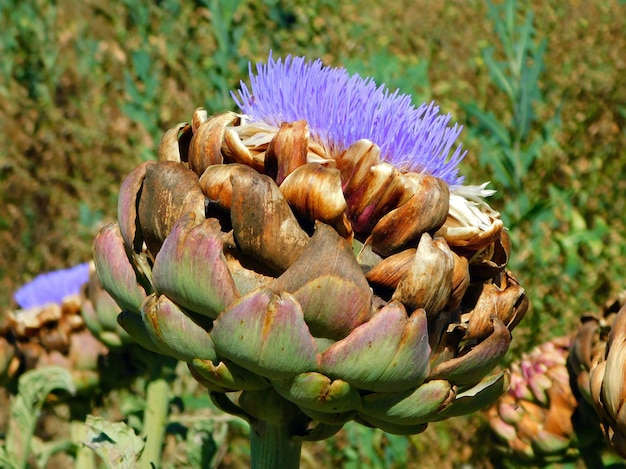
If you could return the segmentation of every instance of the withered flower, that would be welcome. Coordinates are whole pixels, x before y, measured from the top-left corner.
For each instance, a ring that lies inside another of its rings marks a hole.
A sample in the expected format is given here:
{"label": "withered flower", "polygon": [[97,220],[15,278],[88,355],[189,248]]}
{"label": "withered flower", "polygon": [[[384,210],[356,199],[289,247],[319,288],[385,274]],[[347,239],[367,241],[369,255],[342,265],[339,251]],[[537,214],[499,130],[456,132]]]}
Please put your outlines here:
{"label": "withered flower", "polygon": [[527,310],[528,300],[514,277],[505,270],[511,247],[498,214],[483,201],[484,186],[464,187],[457,166],[464,154],[455,142],[461,130],[433,104],[413,107],[410,98],[355,75],[300,58],[271,59],[251,73],[250,90],[244,84],[234,97],[243,112],[209,116],[202,108],[195,111],[190,122],[178,124],[163,135],[158,161],[142,163],[125,178],[119,196],[118,223],[103,227],[94,244],[96,268],[102,284],[124,310],[117,320],[145,348],[186,361],[193,376],[208,388],[215,403],[224,410],[247,418],[251,425],[252,463],[255,467],[298,467],[301,440],[328,438],[351,419],[397,434],[421,433],[429,422],[471,412],[489,404],[508,386],[508,372],[491,373],[509,347],[511,332]]}

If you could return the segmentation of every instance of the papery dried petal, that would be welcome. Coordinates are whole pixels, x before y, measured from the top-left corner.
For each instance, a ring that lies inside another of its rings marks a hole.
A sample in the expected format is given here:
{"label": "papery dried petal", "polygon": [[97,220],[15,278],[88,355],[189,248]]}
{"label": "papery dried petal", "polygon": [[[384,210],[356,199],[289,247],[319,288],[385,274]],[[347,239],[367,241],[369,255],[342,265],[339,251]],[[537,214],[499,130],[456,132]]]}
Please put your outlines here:
{"label": "papery dried petal", "polygon": [[506,327],[497,317],[492,317],[493,331],[491,335],[473,347],[466,353],[458,357],[447,360],[439,364],[432,369],[428,379],[446,379],[454,383],[459,385],[476,383],[484,376],[491,371],[504,355],[508,349],[511,339],[510,333]]}
{"label": "papery dried petal", "polygon": [[224,156],[230,159],[235,163],[243,164],[252,167],[261,173],[264,169],[264,159],[255,159],[250,149],[244,144],[236,130],[231,127],[226,127],[224,135],[224,139],[221,152]]}
{"label": "papery dried petal", "polygon": [[626,397],[625,369],[626,363],[625,357],[626,351],[626,306],[624,306],[617,315],[611,327],[607,344],[607,354],[606,358],[607,368],[610,372],[606,376],[603,387],[603,393],[604,401],[609,411],[616,415],[624,402]]}
{"label": "papery dried petal", "polygon": [[138,207],[138,214],[142,235],[148,249],[152,255],[156,256],[163,242],[178,219],[188,214],[194,214],[199,221],[205,216],[205,198],[198,181],[198,175],[179,164],[169,161],[164,161],[148,166]]}
{"label": "papery dried petal", "polygon": [[444,223],[435,235],[444,237],[449,245],[459,248],[470,257],[475,253],[488,247],[498,239],[503,228],[503,222],[499,218],[499,214],[484,205],[480,205],[458,194],[452,193],[449,198],[450,208]]}
{"label": "papery dried petal", "polygon": [[371,241],[374,251],[382,255],[387,256],[417,241],[423,233],[438,229],[444,222],[448,213],[449,201],[449,188],[442,180],[429,176],[424,176],[410,199],[398,208],[391,211],[380,220],[372,230]]}
{"label": "papery dried petal", "polygon": [[454,259],[452,253],[442,237],[434,240],[426,232],[421,238],[412,264],[408,271],[402,277],[392,298],[401,302],[410,310],[421,308],[425,309],[429,317],[433,317],[447,305],[450,299],[454,269]]}
{"label": "papery dried petal", "polygon": [[[158,155],[158,161],[171,161],[179,163],[182,161],[187,161],[188,156],[186,144],[187,144],[191,137],[191,127],[188,123],[184,122],[178,124],[164,133],[159,144]],[[181,152],[181,142],[183,147]]]}
{"label": "papery dried petal", "polygon": [[360,232],[369,232],[384,215],[391,210],[401,205],[411,197],[412,192],[407,190],[407,184],[402,174],[393,165],[380,162],[380,151],[378,147],[367,140],[359,140],[338,156],[335,162],[340,172],[342,185],[347,207],[347,214],[355,231]]}
{"label": "papery dried petal", "polygon": [[282,123],[278,132],[269,144],[266,152],[264,161],[265,167],[265,173],[271,177],[276,181],[277,185],[281,186],[283,181],[295,170],[307,162],[309,132],[307,122],[303,120],[299,120],[291,123],[285,122]]}
{"label": "papery dried petal", "polygon": [[338,170],[334,168],[329,168],[316,163],[310,163],[297,168],[286,177],[280,186],[280,191],[296,213],[309,220],[318,220],[331,225],[342,235],[347,236],[343,229],[344,225],[343,217],[346,210],[346,203],[341,188],[341,184]]}
{"label": "papery dried petal", "polygon": [[265,262],[274,272],[282,272],[293,263],[309,240],[308,236],[301,228],[279,189],[271,178],[257,173],[249,168],[247,172],[239,171],[232,175],[231,180],[233,188],[231,215],[234,236],[237,243],[242,252],[253,256],[259,260]]}
{"label": "papery dried petal", "polygon": [[213,165],[208,167],[200,177],[199,182],[201,188],[206,197],[220,208],[226,211],[230,210],[232,203],[232,187],[231,176],[239,171],[249,171],[249,167],[238,164],[230,164],[228,165]]}
{"label": "papery dried petal", "polygon": [[376,285],[395,290],[400,281],[412,266],[415,261],[416,249],[411,248],[392,255],[381,260],[368,271],[366,277],[369,282]]}
{"label": "papery dried petal", "polygon": [[137,233],[137,214],[138,198],[142,188],[144,180],[146,176],[147,169],[156,163],[152,161],[148,161],[141,164],[131,171],[124,179],[120,188],[118,200],[118,219],[121,235],[127,248],[136,252],[141,252],[142,248],[143,240],[141,232]]}
{"label": "papery dried petal", "polygon": [[224,134],[226,127],[238,119],[237,113],[229,112],[209,118],[204,121],[195,129],[190,144],[188,158],[189,168],[194,171],[200,176],[208,166],[223,163],[223,157],[221,151]]}
{"label": "papery dried petal", "polygon": [[496,316],[511,330],[517,325],[527,311],[529,302],[524,290],[508,272],[503,278],[502,285],[491,283],[484,284],[480,295],[476,304],[472,310],[463,314],[461,318],[468,327],[466,339],[481,339],[488,336],[491,332],[492,317]]}
{"label": "papery dried petal", "polygon": [[362,139],[354,143],[336,157],[335,164],[341,175],[342,187],[347,200],[351,200],[355,195],[359,200],[365,192],[367,186],[366,182],[369,178],[371,168],[381,163],[380,148],[369,140]]}
{"label": "papery dried petal", "polygon": [[195,109],[192,115],[192,119],[191,124],[193,134],[197,133],[198,130],[201,124],[205,122],[209,118],[208,111],[205,109],[200,107]]}
{"label": "papery dried petal", "polygon": [[445,308],[448,311],[454,311],[459,308],[470,284],[471,278],[469,270],[469,263],[466,257],[460,256],[451,250],[454,262],[452,281],[452,287],[449,301]]}

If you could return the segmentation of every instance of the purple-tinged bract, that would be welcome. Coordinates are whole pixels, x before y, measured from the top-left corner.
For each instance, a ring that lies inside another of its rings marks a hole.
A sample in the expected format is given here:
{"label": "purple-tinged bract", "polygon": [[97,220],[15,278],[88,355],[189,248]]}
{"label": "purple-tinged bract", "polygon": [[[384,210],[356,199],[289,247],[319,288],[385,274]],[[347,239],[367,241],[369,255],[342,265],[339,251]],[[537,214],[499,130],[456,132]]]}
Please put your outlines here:
{"label": "purple-tinged bract", "polygon": [[384,85],[377,85],[373,79],[349,74],[345,69],[324,66],[321,60],[308,61],[303,57],[288,56],[284,59],[273,60],[271,53],[267,64],[257,63],[255,75],[250,64],[250,89],[242,82],[237,94],[231,93],[236,103],[244,113],[254,120],[277,126],[284,122],[291,122],[303,119],[308,122],[312,137],[332,151],[341,152],[357,140],[369,139],[380,147],[384,159],[401,169],[428,174],[441,178],[451,186],[461,185],[463,178],[458,175],[458,165],[466,153],[459,144],[450,157],[451,151],[462,129],[457,123],[450,127],[451,114],[439,114],[439,107],[433,103],[425,103],[416,108],[412,103],[410,95],[392,92]]}
{"label": "purple-tinged bract", "polygon": [[59,270],[41,274],[36,277],[30,282],[19,288],[14,294],[14,299],[21,308],[26,309],[44,305],[48,303],[55,303],[60,304],[65,297],[74,294],[79,294],[81,287],[89,280],[89,263],[83,263],[67,269]]}

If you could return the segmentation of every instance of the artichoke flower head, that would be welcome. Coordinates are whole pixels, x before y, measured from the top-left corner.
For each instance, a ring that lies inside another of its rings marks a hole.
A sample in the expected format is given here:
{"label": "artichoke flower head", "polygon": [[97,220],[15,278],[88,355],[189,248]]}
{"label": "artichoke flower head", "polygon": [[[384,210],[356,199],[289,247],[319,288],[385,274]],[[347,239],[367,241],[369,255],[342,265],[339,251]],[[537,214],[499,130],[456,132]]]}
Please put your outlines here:
{"label": "artichoke flower head", "polygon": [[117,223],[103,227],[94,244],[96,266],[101,282],[123,310],[117,319],[131,336],[148,349],[185,361],[194,377],[209,389],[215,402],[226,411],[245,416],[254,427],[260,421],[286,426],[290,438],[326,438],[352,419],[396,434],[423,432],[429,422],[474,411],[491,403],[508,385],[508,372],[491,373],[510,345],[511,333],[529,305],[522,287],[506,269],[511,246],[499,216],[480,197],[490,194],[483,186],[465,187],[457,168],[465,153],[455,142],[462,129],[432,103],[414,107],[411,98],[340,69],[298,57],[270,59],[250,71],[250,89],[244,83],[233,97],[242,112],[209,116],[201,108],[162,136],[158,161],[142,163],[121,184]]}
{"label": "artichoke flower head", "polygon": [[622,291],[617,297],[606,302],[598,315],[584,315],[581,319],[581,323],[572,343],[568,364],[570,368],[573,382],[581,406],[591,405],[596,418],[600,425],[606,441],[612,450],[626,460],[626,412],[624,412],[626,399],[626,361],[624,357],[626,350],[626,291]]}
{"label": "artichoke flower head", "polygon": [[544,465],[552,462],[574,460],[580,455],[576,432],[573,424],[577,403],[571,388],[569,375],[566,364],[571,337],[559,337],[541,344],[522,357],[520,362],[514,363],[511,368],[511,384],[509,389],[488,411],[490,427],[503,443],[501,450],[519,460]]}
{"label": "artichoke flower head", "polygon": [[28,370],[53,365],[65,367],[70,370],[78,392],[90,390],[99,384],[98,364],[101,357],[107,353],[107,349],[89,331],[81,314],[82,303],[81,292],[89,277],[89,263],[84,263],[72,267],[41,274],[18,289],[13,295],[18,308],[8,313],[3,324],[0,328],[0,347],[2,355],[0,374],[9,380]]}
{"label": "artichoke flower head", "polygon": [[41,307],[47,304],[62,304],[65,299],[73,295],[78,295],[83,285],[88,282],[89,270],[89,263],[83,263],[78,265],[68,268],[40,274],[31,281],[20,287],[14,294],[14,301],[23,309],[27,309]]}

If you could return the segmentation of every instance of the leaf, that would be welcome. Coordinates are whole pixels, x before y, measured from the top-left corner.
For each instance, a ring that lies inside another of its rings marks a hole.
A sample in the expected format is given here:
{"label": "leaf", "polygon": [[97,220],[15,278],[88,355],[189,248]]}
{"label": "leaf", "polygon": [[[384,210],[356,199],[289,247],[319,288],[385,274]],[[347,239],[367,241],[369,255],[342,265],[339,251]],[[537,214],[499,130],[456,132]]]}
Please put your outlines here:
{"label": "leaf", "polygon": [[123,422],[110,422],[88,414],[86,424],[88,428],[86,446],[92,449],[104,462],[109,469],[133,469],[137,467],[139,458],[144,448],[145,444],[144,440],[135,434],[135,432]]}
{"label": "leaf", "polygon": [[6,457],[10,462],[9,467],[25,468],[30,450],[31,440],[40,411],[48,394],[57,389],[73,394],[75,390],[70,371],[64,368],[53,366],[29,371],[20,376],[18,387],[18,395],[12,400],[9,423],[6,440]]}
{"label": "leaf", "polygon": [[44,442],[35,437],[32,443],[32,451],[35,455],[37,462],[37,467],[45,468],[47,466],[49,458],[58,453],[74,453],[77,449],[78,445],[72,441],[66,440]]}
{"label": "leaf", "polygon": [[491,77],[498,88],[507,94],[512,103],[515,101],[515,90],[510,78],[505,74],[503,65],[495,61],[493,57],[493,48],[489,47],[483,51],[483,59],[487,67]]}
{"label": "leaf", "polygon": [[474,103],[467,104],[462,104],[463,109],[469,114],[477,119],[479,124],[491,132],[501,146],[509,147],[511,145],[511,141],[508,130],[504,125],[500,123],[492,112],[486,112],[482,110]]}

